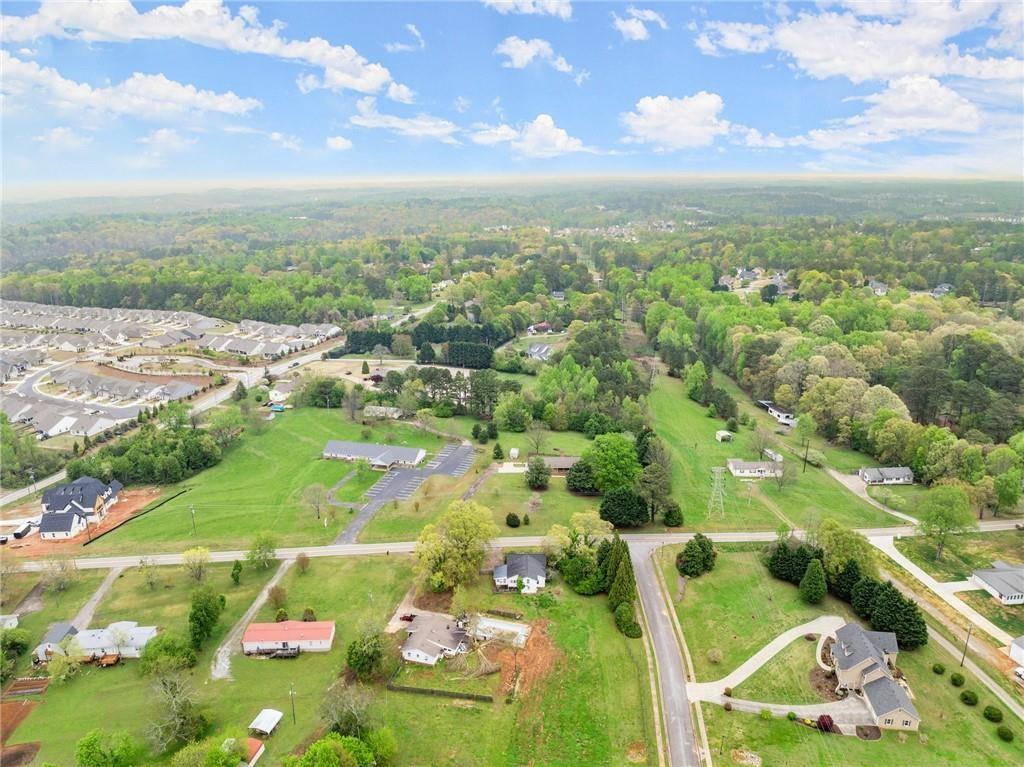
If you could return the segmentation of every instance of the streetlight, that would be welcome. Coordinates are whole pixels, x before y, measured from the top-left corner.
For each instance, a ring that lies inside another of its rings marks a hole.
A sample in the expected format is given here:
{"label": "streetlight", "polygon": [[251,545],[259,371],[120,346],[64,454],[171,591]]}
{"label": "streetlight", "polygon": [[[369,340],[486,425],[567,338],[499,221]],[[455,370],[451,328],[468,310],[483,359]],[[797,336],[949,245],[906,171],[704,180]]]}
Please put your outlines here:
{"label": "streetlight", "polygon": [[293,724],[297,723],[296,722],[295,697],[295,691],[294,682],[290,683],[289,694],[291,702],[292,711],[293,719]]}

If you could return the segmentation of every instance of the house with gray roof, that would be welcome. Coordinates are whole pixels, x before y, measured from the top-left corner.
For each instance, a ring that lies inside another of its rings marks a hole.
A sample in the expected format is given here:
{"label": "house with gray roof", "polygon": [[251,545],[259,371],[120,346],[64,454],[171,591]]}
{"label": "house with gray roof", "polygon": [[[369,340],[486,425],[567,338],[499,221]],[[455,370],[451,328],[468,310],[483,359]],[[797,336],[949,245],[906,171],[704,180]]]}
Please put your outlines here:
{"label": "house with gray roof", "polygon": [[546,556],[542,553],[530,553],[520,554],[506,554],[505,563],[495,567],[493,574],[495,588],[499,590],[520,590],[521,585],[521,593],[532,594],[545,587],[546,581]]}
{"label": "house with gray roof", "polygon": [[534,343],[529,345],[526,351],[526,357],[540,361],[548,361],[552,354],[553,350],[549,344]]}
{"label": "house with gray roof", "polygon": [[425,450],[416,448],[346,441],[331,440],[327,442],[323,451],[323,457],[327,459],[337,459],[350,461],[365,460],[375,469],[387,470],[395,466],[413,467],[419,464],[426,456]]}
{"label": "house with gray roof", "polygon": [[896,467],[866,468],[862,467],[858,473],[863,482],[868,485],[908,485],[914,483],[914,472],[908,467]]}
{"label": "house with gray roof", "polygon": [[974,583],[985,590],[1003,605],[1019,605],[1024,604],[1024,565],[996,561],[991,568],[975,570],[970,579]]}
{"label": "house with gray roof", "polygon": [[407,628],[408,636],[401,649],[402,657],[405,661],[433,666],[441,659],[464,653],[468,651],[467,632],[461,623],[447,616],[433,613],[418,614]]}
{"label": "house with gray roof", "polygon": [[858,623],[847,623],[836,631],[834,641],[829,650],[831,662],[836,673],[837,691],[848,691],[860,696],[869,708],[877,726],[882,729],[917,730],[920,723],[920,716],[912,703],[910,691],[902,679],[897,679],[894,672],[898,648],[896,636],[891,632],[865,631]]}
{"label": "house with gray roof", "polygon": [[60,645],[64,640],[77,634],[77,629],[69,622],[59,622],[52,625],[48,630],[40,643],[33,651],[36,661],[43,663],[47,662],[54,653],[64,653]]}
{"label": "house with gray roof", "polygon": [[771,478],[779,476],[783,470],[783,464],[770,461],[750,461],[739,459],[727,459],[727,468],[734,477],[745,479],[754,479]]}

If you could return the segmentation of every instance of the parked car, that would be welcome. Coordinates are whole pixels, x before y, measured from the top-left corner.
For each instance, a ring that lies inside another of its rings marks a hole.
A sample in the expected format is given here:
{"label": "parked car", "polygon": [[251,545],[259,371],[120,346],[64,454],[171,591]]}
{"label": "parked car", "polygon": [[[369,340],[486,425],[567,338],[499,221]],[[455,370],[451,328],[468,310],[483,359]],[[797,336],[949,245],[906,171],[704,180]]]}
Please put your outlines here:
{"label": "parked car", "polygon": [[400,621],[411,622],[416,618],[415,614],[410,613],[408,614],[404,614],[400,616]]}

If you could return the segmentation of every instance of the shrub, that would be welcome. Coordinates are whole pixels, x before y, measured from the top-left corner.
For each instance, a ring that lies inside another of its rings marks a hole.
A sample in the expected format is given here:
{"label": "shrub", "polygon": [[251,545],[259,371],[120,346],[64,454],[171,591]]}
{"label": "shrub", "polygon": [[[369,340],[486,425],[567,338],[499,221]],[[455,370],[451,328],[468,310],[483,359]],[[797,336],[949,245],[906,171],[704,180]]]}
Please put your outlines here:
{"label": "shrub", "polygon": [[273,608],[282,608],[287,600],[287,590],[283,587],[275,585],[268,593],[268,600]]}
{"label": "shrub", "polygon": [[731,697],[732,695],[732,688],[730,687],[726,687],[723,692],[723,694],[727,697]]}
{"label": "shrub", "polygon": [[514,512],[509,512],[506,517],[506,525],[511,528],[518,528],[521,523],[519,516]]}
{"label": "shrub", "polygon": [[303,552],[298,554],[295,561],[296,566],[300,574],[305,574],[308,570],[310,566],[310,557],[305,553]]}
{"label": "shrub", "polygon": [[303,612],[302,617],[302,622],[314,622],[317,620],[314,609],[310,607],[306,607]]}
{"label": "shrub", "polygon": [[964,685],[965,679],[962,674],[958,673],[953,673],[950,677],[950,681],[952,685],[956,687],[960,687]]}
{"label": "shrub", "polygon": [[983,711],[984,718],[994,723],[1002,722],[1003,716],[1002,710],[995,706],[989,705]]}
{"label": "shrub", "polygon": [[932,667],[933,672],[938,675],[944,674],[945,668],[943,664],[939,663],[935,663]]}
{"label": "shrub", "polygon": [[766,709],[762,709],[759,714],[761,720],[768,721],[772,719],[772,714],[770,710]]}
{"label": "shrub", "polygon": [[524,526],[529,526],[530,524],[530,518],[528,513],[525,513],[522,521]]}
{"label": "shrub", "polygon": [[551,475],[551,471],[542,458],[535,456],[529,460],[525,477],[526,483],[529,488],[534,490],[547,489]]}
{"label": "shrub", "polygon": [[723,655],[722,651],[716,648],[712,648],[707,652],[706,657],[709,663],[716,664],[721,663],[723,659]]}
{"label": "shrub", "polygon": [[731,702],[726,701],[723,707],[725,709],[724,710],[728,712],[732,711],[732,706]]}
{"label": "shrub", "polygon": [[965,690],[960,693],[960,699],[965,705],[974,706],[978,703],[978,697],[976,693],[970,690]]}
{"label": "shrub", "polygon": [[681,527],[684,522],[682,511],[678,503],[673,502],[669,502],[665,509],[663,521],[666,527]]}
{"label": "shrub", "polygon": [[284,622],[288,620],[288,614],[286,610],[282,607],[277,610],[275,618],[275,622]]}
{"label": "shrub", "polygon": [[789,711],[786,716],[789,721],[794,721],[798,718],[795,712]]}
{"label": "shrub", "polygon": [[629,601],[623,601],[616,609],[614,615],[616,626],[621,633],[630,638],[639,638],[642,633],[641,629],[635,618],[633,602]]}
{"label": "shrub", "polygon": [[1014,739],[1014,733],[1007,725],[1000,725],[997,729],[997,736],[1005,742],[1012,742]]}

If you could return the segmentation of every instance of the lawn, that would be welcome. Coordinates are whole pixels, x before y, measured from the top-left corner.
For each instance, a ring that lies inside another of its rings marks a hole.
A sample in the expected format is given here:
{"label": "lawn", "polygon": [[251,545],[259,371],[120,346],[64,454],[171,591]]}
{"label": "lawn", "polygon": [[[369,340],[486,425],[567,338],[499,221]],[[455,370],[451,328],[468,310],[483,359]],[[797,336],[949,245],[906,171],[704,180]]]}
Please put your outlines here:
{"label": "lawn", "polygon": [[1016,637],[1024,634],[1024,608],[1020,605],[1003,605],[986,591],[981,590],[958,592],[956,596],[998,626]]}
{"label": "lawn", "polygon": [[0,579],[0,612],[11,613],[41,579],[40,573],[19,571],[8,574]]}
{"label": "lawn", "polygon": [[[711,573],[687,581],[685,597],[676,602],[678,575],[674,565],[675,556],[682,546],[668,546],[660,550],[662,568],[692,659],[697,681],[712,681],[728,674],[781,632],[825,614],[851,616],[848,606],[830,596],[819,606],[807,605],[800,599],[797,588],[789,583],[772,578],[758,559],[759,545],[719,546],[716,565]],[[716,649],[722,653],[722,662],[715,664],[708,659],[708,651]]]}
{"label": "lawn", "polygon": [[[965,688],[955,688],[948,682],[949,674],[935,675],[930,668],[936,661],[953,668],[956,660],[936,646],[929,645],[918,650],[900,652],[896,663],[905,674],[914,696],[914,703],[922,718],[920,733],[884,732],[881,740],[870,742],[850,737],[828,736],[783,719],[761,720],[757,715],[728,712],[714,704],[701,704],[710,744],[730,755],[716,758],[716,764],[736,764],[730,757],[734,750],[746,749],[759,755],[765,765],[842,765],[846,767],[874,767],[878,765],[899,765],[903,767],[933,767],[937,765],[987,765],[993,767],[1021,764],[1020,723],[1004,710],[1009,726],[1016,731],[1017,739],[1012,745],[1000,741],[995,734],[996,726],[982,718],[983,707],[999,703],[966,669],[956,669],[967,678]],[[980,698],[977,707],[967,707],[958,700],[959,689],[974,690]],[[766,689],[766,694],[779,691]]]}
{"label": "lawn", "polygon": [[340,502],[360,502],[365,501],[364,494],[383,477],[383,473],[368,468],[361,472],[357,471],[335,491],[333,497]]}
{"label": "lawn", "polygon": [[[459,660],[454,659],[444,660],[434,667],[411,664],[401,664],[393,680],[395,684],[419,688],[436,689],[472,694],[498,696],[501,678],[500,672],[475,677],[468,669],[479,667],[477,654],[470,654]],[[470,665],[467,669],[460,667],[462,661]]]}
{"label": "lawn", "polygon": [[800,636],[733,690],[733,695],[739,699],[774,702],[779,699],[792,704],[814,704],[823,700],[814,690],[810,683],[810,671],[816,667],[815,656],[818,642],[811,642]]}
{"label": "lawn", "polygon": [[[184,489],[188,491],[151,512],[132,521],[88,547],[86,553],[100,555],[174,550],[200,544],[213,548],[246,548],[257,531],[272,531],[279,545],[326,544],[334,539],[348,518],[343,514],[325,526],[302,502],[303,489],[316,482],[330,488],[353,467],[349,463],[321,459],[322,449],[328,438],[409,445],[434,452],[444,444],[442,439],[408,425],[388,422],[368,427],[349,421],[340,410],[304,408],[293,410],[269,423],[261,434],[247,434],[227,451],[221,463],[178,485],[167,487],[167,496]],[[190,508],[194,506],[197,533],[193,535]],[[371,429],[369,437],[363,438],[363,429]]]}
{"label": "lawn", "polygon": [[[410,570],[408,558],[315,559],[304,576],[294,569],[282,581],[289,594],[288,609],[301,613],[302,608],[311,606],[321,619],[337,619],[337,634],[333,650],[328,653],[309,653],[285,662],[233,656],[231,681],[209,682],[210,658],[218,642],[210,640],[191,676],[200,704],[211,718],[211,733],[217,737],[240,733],[262,707],[270,707],[290,713],[289,686],[294,684],[297,725],[286,715],[267,747],[268,764],[280,764],[283,757],[306,740],[319,725],[317,710],[324,693],[341,668],[344,649],[364,625],[383,625],[408,587]],[[44,703],[19,727],[12,742],[43,742],[38,761],[72,765],[74,742],[91,729],[125,730],[141,741],[145,738],[146,724],[156,712],[146,679],[139,675],[137,666],[130,662],[104,671],[90,667],[66,686],[48,689]],[[169,568],[166,574],[178,599],[158,599],[151,612],[145,612],[145,586],[130,572],[115,585],[102,606],[107,615],[120,616],[113,602],[123,599],[139,602],[139,615],[158,622],[184,613],[188,588],[180,585],[182,574]],[[210,575],[228,597],[228,608],[218,627],[221,637],[240,616],[267,576],[256,577],[247,569],[235,594],[224,570]],[[405,752],[411,764],[417,764],[414,750]],[[150,758],[147,763],[166,764],[168,759]],[[258,618],[270,619],[268,607]]]}
{"label": "lawn", "polygon": [[912,485],[868,486],[867,491],[870,497],[896,510],[915,516],[917,515],[916,505],[919,500],[927,490],[923,485],[914,484]]}
{"label": "lawn", "polygon": [[[542,446],[541,453],[556,455],[581,455],[592,443],[583,433],[568,431],[558,432],[542,429],[545,441]],[[525,433],[500,431],[497,440],[492,439],[483,447],[490,455],[495,441],[500,443],[506,456],[512,448],[518,448],[520,452],[519,460],[525,460],[526,456],[534,450]],[[481,422],[471,416],[466,415],[443,419],[435,419],[436,427],[440,430],[472,441],[472,426]]]}
{"label": "lawn", "polygon": [[991,567],[994,561],[1021,562],[1024,558],[1024,533],[1012,530],[995,532],[966,534],[957,537],[946,547],[941,560],[935,561],[935,545],[921,537],[896,538],[895,544],[898,549],[915,563],[939,581],[958,581],[968,579],[974,570]]}
{"label": "lawn", "polygon": [[[523,474],[499,474],[495,473],[488,478],[473,498],[477,502],[491,509],[495,523],[499,526],[501,536],[528,535],[544,535],[553,524],[567,524],[573,514],[588,510],[597,510],[601,499],[570,493],[566,488],[566,480],[562,477],[552,477],[548,489],[537,493],[539,504],[531,510],[531,499],[534,493],[526,486]],[[511,528],[506,525],[506,517],[509,512],[514,512],[522,518],[526,512],[530,514],[530,525]]]}
{"label": "lawn", "polygon": [[[708,418],[704,409],[686,397],[680,381],[663,376],[657,379],[648,401],[655,430],[666,443],[673,458],[673,496],[681,504],[687,528],[703,530],[775,530],[781,523],[800,528],[830,516],[852,527],[873,527],[897,524],[899,520],[867,504],[845,489],[823,470],[808,466],[806,472],[798,468],[795,481],[780,491],[773,479],[743,483],[725,472],[724,518],[708,519],[707,509],[711,488],[712,467],[725,465],[729,458],[755,459],[756,455],[750,446],[752,431],[742,428],[731,443],[720,443],[715,440],[715,432],[724,428],[724,421]],[[789,455],[786,460],[797,460]]]}

